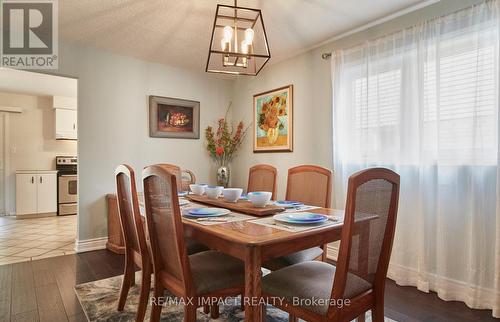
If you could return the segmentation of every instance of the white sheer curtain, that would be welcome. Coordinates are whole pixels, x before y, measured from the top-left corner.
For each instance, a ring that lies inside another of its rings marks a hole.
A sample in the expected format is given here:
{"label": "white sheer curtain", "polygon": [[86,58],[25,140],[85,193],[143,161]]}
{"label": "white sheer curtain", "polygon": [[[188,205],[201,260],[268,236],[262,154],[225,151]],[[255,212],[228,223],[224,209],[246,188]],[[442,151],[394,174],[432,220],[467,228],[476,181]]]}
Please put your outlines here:
{"label": "white sheer curtain", "polygon": [[422,291],[434,290],[444,300],[461,300],[471,307],[492,309],[494,317],[500,317],[500,201],[499,142],[499,56],[500,0],[496,0],[472,7],[447,16],[435,19],[357,47],[334,52],[332,64],[334,114],[334,149],[335,201],[337,208],[344,205],[347,178],[355,171],[372,166],[386,166],[401,174],[401,191],[396,235],[392,255],[389,276],[400,284],[417,286]]}

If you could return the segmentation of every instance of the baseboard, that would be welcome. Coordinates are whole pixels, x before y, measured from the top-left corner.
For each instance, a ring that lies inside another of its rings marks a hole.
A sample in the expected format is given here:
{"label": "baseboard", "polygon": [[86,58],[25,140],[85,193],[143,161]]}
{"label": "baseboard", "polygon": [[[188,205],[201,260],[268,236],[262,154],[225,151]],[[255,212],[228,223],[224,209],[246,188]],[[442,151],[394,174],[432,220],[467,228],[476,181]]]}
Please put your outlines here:
{"label": "baseboard", "polygon": [[77,253],[79,253],[97,250],[101,250],[106,248],[106,244],[108,240],[108,237],[102,237],[98,238],[83,240],[76,240],[75,243],[75,249]]}

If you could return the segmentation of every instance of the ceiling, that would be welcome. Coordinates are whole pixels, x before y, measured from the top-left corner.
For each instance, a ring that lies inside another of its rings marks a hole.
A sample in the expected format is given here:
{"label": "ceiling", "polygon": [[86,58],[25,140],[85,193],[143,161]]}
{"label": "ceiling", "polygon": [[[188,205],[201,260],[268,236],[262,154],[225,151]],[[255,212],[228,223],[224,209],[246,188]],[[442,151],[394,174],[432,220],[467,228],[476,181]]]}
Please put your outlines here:
{"label": "ceiling", "polygon": [[[123,55],[135,57],[143,60],[204,71],[207,57],[211,31],[217,3],[226,4],[233,4],[233,0],[60,0],[59,30],[60,36],[63,41],[102,49]],[[238,6],[257,8],[262,10],[272,57],[270,63],[280,61],[342,33],[421,2],[421,0],[238,0]]]}

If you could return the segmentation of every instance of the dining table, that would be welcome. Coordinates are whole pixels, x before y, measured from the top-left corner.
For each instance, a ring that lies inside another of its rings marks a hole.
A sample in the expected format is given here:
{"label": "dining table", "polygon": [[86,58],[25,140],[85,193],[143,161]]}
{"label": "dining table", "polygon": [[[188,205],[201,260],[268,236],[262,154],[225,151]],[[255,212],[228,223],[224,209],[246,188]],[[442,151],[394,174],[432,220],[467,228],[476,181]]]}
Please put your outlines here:
{"label": "dining table", "polygon": [[[344,212],[343,210],[327,208],[316,208],[310,212],[326,215],[336,219],[334,223],[327,225],[313,226],[297,231],[286,229],[287,225],[264,225],[258,222],[260,218],[249,216],[244,220],[229,222],[223,222],[207,224],[196,220],[189,219],[183,216],[183,221],[185,237],[194,239],[214,250],[219,251],[239,259],[244,262],[245,272],[245,292],[243,300],[245,313],[245,321],[260,322],[264,320],[264,304],[261,296],[262,292],[261,271],[262,264],[266,261],[299,251],[341,240]],[[354,230],[354,235],[359,235],[358,250],[358,258],[362,258],[368,250],[370,223],[376,217],[368,215],[357,221]],[[362,272],[368,272],[367,261],[360,261],[359,264],[365,266],[357,268]],[[227,208],[231,208],[230,202]],[[197,201],[198,205],[203,204]]]}

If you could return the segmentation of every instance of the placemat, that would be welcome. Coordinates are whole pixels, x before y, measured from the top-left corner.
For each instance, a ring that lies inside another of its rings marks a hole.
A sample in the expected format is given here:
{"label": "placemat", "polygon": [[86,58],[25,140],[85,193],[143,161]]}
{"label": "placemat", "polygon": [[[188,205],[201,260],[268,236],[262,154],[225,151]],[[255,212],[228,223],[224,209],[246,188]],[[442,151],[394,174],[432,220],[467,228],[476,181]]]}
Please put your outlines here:
{"label": "placemat", "polygon": [[292,232],[300,232],[308,230],[322,228],[328,226],[343,225],[343,218],[339,216],[328,216],[329,220],[323,223],[318,224],[300,225],[285,223],[280,222],[273,219],[273,217],[263,218],[250,221],[249,222],[268,227],[281,230]]}
{"label": "placemat", "polygon": [[[183,219],[189,221],[199,224],[208,226],[211,225],[223,224],[233,222],[244,221],[253,219],[256,217],[238,213],[232,212],[227,215],[218,217],[200,218],[191,218],[183,215]],[[188,209],[186,206],[181,209]],[[207,207],[205,205],[201,207]],[[191,207],[194,208],[196,207]]]}

